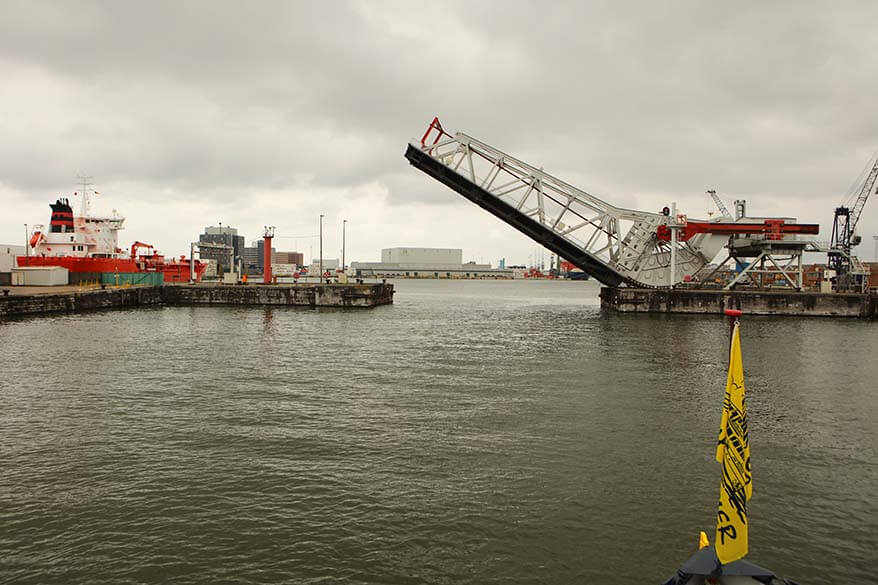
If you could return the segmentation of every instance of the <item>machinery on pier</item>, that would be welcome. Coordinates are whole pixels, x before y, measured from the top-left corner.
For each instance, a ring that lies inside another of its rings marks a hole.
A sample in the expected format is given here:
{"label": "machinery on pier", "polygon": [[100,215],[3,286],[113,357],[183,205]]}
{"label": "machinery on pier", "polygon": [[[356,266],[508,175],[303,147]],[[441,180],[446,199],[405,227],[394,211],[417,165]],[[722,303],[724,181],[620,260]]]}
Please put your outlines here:
{"label": "machinery on pier", "polygon": [[835,272],[835,287],[837,291],[853,291],[860,292],[865,289],[869,276],[857,257],[852,254],[852,248],[861,243],[861,237],[855,233],[856,227],[865,205],[870,195],[878,189],[878,157],[876,157],[869,172],[859,189],[852,207],[842,206],[835,209],[832,234],[827,260],[827,268]]}
{"label": "machinery on pier", "polygon": [[[499,218],[608,286],[630,285],[635,287],[664,288],[689,280],[712,260],[729,241],[747,236],[755,240],[781,243],[796,239],[795,234],[817,234],[818,226],[814,224],[797,224],[793,218],[756,220],[739,216],[733,222],[722,202],[718,203],[723,216],[712,220],[691,220],[667,206],[659,212],[648,212],[617,207],[464,133],[449,134],[435,117],[418,144],[409,144],[405,155],[411,164]],[[797,286],[801,287],[801,260]]]}
{"label": "machinery on pier", "polygon": [[[736,200],[734,204],[737,232],[731,235],[726,245],[727,254],[724,260],[715,264],[713,270],[703,276],[704,282],[711,282],[714,276],[731,265],[732,276],[724,285],[725,290],[729,290],[744,286],[760,289],[772,289],[803,290],[803,252],[814,251],[817,244],[814,240],[791,237],[786,234],[818,234],[819,226],[815,224],[796,224],[794,218],[759,218],[746,216],[746,200]],[[714,199],[718,199],[713,191],[707,191]]]}

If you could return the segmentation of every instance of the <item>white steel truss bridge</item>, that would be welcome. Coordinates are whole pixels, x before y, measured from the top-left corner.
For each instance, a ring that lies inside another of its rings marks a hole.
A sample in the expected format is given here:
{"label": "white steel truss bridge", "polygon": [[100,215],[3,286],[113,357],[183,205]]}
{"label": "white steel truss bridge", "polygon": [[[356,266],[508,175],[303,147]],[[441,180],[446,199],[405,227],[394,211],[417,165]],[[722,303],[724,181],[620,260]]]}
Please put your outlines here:
{"label": "white steel truss bridge", "polygon": [[679,237],[687,223],[686,215],[677,215],[666,208],[660,214],[617,207],[464,133],[448,134],[435,117],[419,143],[409,143],[405,156],[412,165],[449,187],[550,250],[571,262],[607,286],[670,287],[695,274],[719,253],[729,236],[693,230],[684,237]]}

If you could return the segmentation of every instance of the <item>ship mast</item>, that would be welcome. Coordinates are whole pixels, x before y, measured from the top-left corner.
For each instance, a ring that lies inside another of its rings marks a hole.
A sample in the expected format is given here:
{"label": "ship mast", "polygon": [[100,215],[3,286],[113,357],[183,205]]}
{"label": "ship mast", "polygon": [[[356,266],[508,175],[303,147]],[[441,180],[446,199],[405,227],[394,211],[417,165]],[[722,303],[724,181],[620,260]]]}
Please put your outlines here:
{"label": "ship mast", "polygon": [[90,216],[90,200],[92,181],[91,183],[92,176],[78,175],[77,176],[81,190],[80,193],[82,197],[80,212],[79,217],[86,217]]}

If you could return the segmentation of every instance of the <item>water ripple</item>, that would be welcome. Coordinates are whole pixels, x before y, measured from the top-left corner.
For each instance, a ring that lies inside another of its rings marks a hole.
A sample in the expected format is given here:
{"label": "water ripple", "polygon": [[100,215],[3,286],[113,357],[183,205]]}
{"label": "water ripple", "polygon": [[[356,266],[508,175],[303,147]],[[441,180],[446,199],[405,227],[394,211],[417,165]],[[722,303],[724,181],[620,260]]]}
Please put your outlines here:
{"label": "water ripple", "polygon": [[[0,323],[0,353],[4,358],[0,397],[0,581],[14,583],[482,583],[661,582],[693,548],[698,530],[711,531],[719,474],[712,455],[723,385],[726,341],[721,318],[602,315],[593,283],[402,281],[394,306],[368,311],[193,307],[90,313]],[[872,494],[878,482],[876,363],[872,356],[878,329],[861,322],[745,318],[744,341],[756,486],[752,503],[751,559],[811,584],[870,581],[878,547],[878,509]]]}

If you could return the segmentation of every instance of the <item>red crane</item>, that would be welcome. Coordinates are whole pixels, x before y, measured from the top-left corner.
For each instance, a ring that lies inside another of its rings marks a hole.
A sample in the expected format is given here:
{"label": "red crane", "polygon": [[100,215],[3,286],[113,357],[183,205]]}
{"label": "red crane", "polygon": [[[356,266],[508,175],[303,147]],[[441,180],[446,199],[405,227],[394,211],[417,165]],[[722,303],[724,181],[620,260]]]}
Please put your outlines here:
{"label": "red crane", "polygon": [[155,252],[154,246],[139,241],[135,241],[132,245],[130,254],[132,258],[136,258],[137,254],[137,250],[141,248],[151,249]]}

